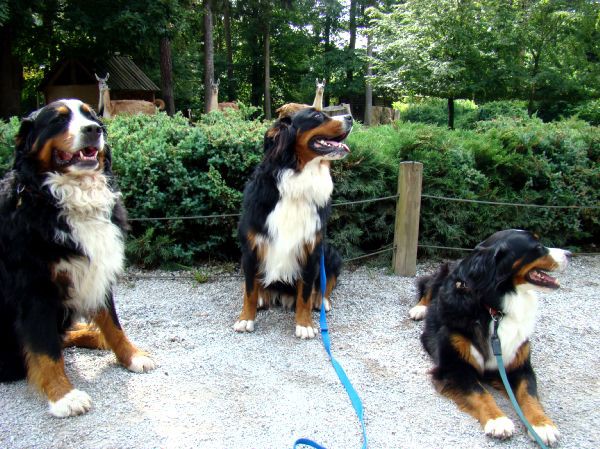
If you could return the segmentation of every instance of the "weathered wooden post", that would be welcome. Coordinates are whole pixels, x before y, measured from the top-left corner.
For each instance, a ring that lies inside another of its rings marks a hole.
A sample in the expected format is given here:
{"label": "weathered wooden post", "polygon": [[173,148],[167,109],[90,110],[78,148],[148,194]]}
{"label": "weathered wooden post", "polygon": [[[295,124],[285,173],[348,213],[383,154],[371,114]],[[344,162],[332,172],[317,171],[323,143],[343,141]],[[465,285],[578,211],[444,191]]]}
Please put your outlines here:
{"label": "weathered wooden post", "polygon": [[421,196],[423,164],[418,162],[402,162],[400,165],[398,181],[398,197],[395,222],[393,264],[394,273],[403,276],[416,276],[416,266]]}

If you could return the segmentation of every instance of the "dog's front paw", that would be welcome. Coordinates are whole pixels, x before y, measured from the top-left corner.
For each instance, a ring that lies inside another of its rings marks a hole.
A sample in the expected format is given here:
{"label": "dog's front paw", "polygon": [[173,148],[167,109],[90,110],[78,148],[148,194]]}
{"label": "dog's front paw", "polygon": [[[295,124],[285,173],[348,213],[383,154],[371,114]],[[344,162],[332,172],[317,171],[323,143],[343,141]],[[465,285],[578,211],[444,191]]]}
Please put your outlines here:
{"label": "dog's front paw", "polygon": [[311,339],[315,337],[318,333],[317,329],[316,329],[311,326],[307,326],[307,327],[299,325],[296,325],[296,329],[295,333],[296,337],[298,337],[302,339]]}
{"label": "dog's front paw", "polygon": [[127,367],[128,370],[138,373],[142,373],[150,371],[155,368],[155,363],[147,354],[143,353],[138,353],[131,358],[131,362]]}
{"label": "dog's front paw", "polygon": [[234,330],[241,333],[246,332],[253,332],[254,330],[254,320],[238,320],[234,325]]}
{"label": "dog's front paw", "polygon": [[409,317],[414,320],[417,321],[421,320],[425,317],[427,310],[427,306],[421,305],[417,305],[413,307],[412,307],[409,312]]}
{"label": "dog's front paw", "polygon": [[[535,431],[544,443],[551,446],[555,445],[560,437],[560,433],[556,426],[549,424],[543,424],[545,425],[532,426]],[[529,436],[533,439],[533,437],[530,432],[528,432]]]}
{"label": "dog's front paw", "polygon": [[495,438],[504,439],[508,438],[512,436],[514,432],[514,424],[510,419],[505,416],[501,416],[501,417],[493,419],[488,420],[484,427],[485,434],[491,436]]}
{"label": "dog's front paw", "polygon": [[87,412],[91,408],[92,402],[88,394],[83,391],[77,389],[73,389],[60,399],[54,402],[49,400],[49,410],[52,415],[61,418],[83,414]]}

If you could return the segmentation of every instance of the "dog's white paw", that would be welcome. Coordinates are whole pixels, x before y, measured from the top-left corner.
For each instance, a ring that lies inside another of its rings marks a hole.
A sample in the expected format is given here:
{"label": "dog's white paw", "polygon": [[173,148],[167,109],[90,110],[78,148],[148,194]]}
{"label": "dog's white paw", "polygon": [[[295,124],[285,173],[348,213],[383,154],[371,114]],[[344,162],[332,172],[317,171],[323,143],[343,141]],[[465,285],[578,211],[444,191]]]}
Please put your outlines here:
{"label": "dog's white paw", "polygon": [[254,330],[254,325],[255,321],[253,320],[238,320],[234,325],[234,330],[237,332],[253,332]]}
{"label": "dog's white paw", "polygon": [[132,372],[141,373],[147,372],[155,368],[155,362],[148,356],[143,354],[133,355],[130,365],[126,368]]}
{"label": "dog's white paw", "polygon": [[[532,426],[535,431],[544,443],[551,446],[555,445],[560,437],[559,430],[554,425],[548,424],[537,426]],[[530,432],[528,432],[529,436],[533,439],[533,437]]]}
{"label": "dog's white paw", "polygon": [[262,296],[259,296],[257,302],[257,308],[261,309],[265,307],[268,304]]}
{"label": "dog's white paw", "polygon": [[416,305],[410,309],[409,314],[410,318],[416,321],[422,320],[425,316],[427,311],[427,306],[420,305]]}
{"label": "dog's white paw", "polygon": [[332,306],[331,307],[331,302],[328,298],[324,298],[325,303],[324,306],[326,312],[329,312],[331,310]]}
{"label": "dog's white paw", "polygon": [[92,402],[88,394],[83,391],[77,389],[73,389],[59,400],[55,402],[49,400],[49,411],[53,416],[61,418],[83,414],[87,412],[91,408]]}
{"label": "dog's white paw", "polygon": [[302,339],[311,339],[315,337],[318,333],[317,329],[314,328],[310,326],[306,327],[298,325],[296,325],[296,329],[295,333],[296,337],[298,337]]}
{"label": "dog's white paw", "polygon": [[495,438],[504,439],[508,438],[512,436],[514,432],[514,425],[512,421],[505,416],[497,418],[488,420],[485,425],[484,430],[485,434],[491,436]]}

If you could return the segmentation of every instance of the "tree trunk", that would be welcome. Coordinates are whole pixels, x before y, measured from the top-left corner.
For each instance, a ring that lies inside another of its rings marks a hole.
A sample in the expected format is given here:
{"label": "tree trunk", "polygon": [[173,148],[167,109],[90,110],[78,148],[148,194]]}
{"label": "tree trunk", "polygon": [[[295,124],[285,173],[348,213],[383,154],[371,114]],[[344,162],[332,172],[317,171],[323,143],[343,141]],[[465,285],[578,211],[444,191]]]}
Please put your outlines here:
{"label": "tree trunk", "polygon": [[230,102],[236,100],[236,87],[234,78],[233,63],[233,56],[231,32],[230,7],[230,0],[224,0],[224,28],[226,52],[227,78],[227,98]]}
{"label": "tree trunk", "polygon": [[449,97],[447,101],[448,109],[448,128],[452,130],[454,130],[454,99],[453,97]]}
{"label": "tree trunk", "polygon": [[[349,21],[349,35],[350,33],[348,49],[352,57],[356,46],[356,35],[357,31],[356,18],[357,0],[350,0]],[[353,71],[351,67],[347,71],[347,75],[348,87],[350,87],[350,84],[353,80]]]}
{"label": "tree trunk", "polygon": [[264,105],[265,119],[270,121],[272,117],[271,110],[270,81],[270,26],[268,22],[265,24],[264,39],[264,74],[265,78],[264,83]]}
{"label": "tree trunk", "polygon": [[171,46],[170,40],[166,35],[160,39],[160,62],[161,80],[162,96],[166,106],[165,107],[167,114],[170,116],[174,115],[175,111],[173,88],[173,74],[172,69]]}
{"label": "tree trunk", "polygon": [[23,67],[18,57],[14,56],[12,52],[13,36],[10,26],[4,26],[0,28],[0,89],[2,93],[0,96],[0,119],[6,120],[12,116],[19,116],[21,113],[21,95],[23,84]]}
{"label": "tree trunk", "polygon": [[[326,10],[325,24],[324,31],[324,49],[327,57],[329,56],[328,54],[331,49],[331,33],[332,21],[329,10]],[[323,106],[330,106],[330,89],[325,89],[323,101]],[[325,68],[326,73],[322,74],[326,81],[326,85],[329,86],[330,84],[330,71],[327,65]]]}
{"label": "tree trunk", "polygon": [[212,0],[204,0],[204,79],[204,95],[205,111],[206,113],[210,112],[211,99],[212,95],[211,91],[214,80],[214,58],[213,35],[212,12]]}
{"label": "tree trunk", "polygon": [[370,35],[367,35],[367,63],[366,82],[365,99],[364,124],[368,126],[371,125],[372,107],[372,87],[371,83],[372,69],[371,56],[372,58],[372,48],[371,39]]}

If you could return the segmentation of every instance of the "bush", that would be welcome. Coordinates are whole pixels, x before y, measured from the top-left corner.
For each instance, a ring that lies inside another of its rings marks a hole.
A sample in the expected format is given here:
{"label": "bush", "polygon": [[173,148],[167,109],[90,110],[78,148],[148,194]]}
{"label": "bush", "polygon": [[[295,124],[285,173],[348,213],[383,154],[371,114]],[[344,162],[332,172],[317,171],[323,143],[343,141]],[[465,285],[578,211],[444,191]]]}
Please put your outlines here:
{"label": "bush", "polygon": [[[448,115],[447,100],[445,99],[430,97],[420,99],[411,98],[408,102],[395,102],[392,106],[400,112],[400,120],[406,122],[421,123],[437,125],[441,127],[446,127],[448,123]],[[469,128],[477,119],[477,105],[472,101],[459,99],[454,101],[455,121],[455,128]]]}
{"label": "bush", "polygon": [[[352,151],[347,159],[331,164],[335,184],[334,203],[396,195],[398,167],[401,161],[418,161],[424,164],[423,193],[427,195],[506,202],[557,205],[598,205],[600,201],[600,129],[576,119],[545,123],[536,118],[508,118],[512,105],[494,104],[487,117],[496,119],[477,122],[475,129],[451,131],[439,126],[403,122],[368,128],[357,125],[347,141]],[[261,160],[263,136],[269,124],[247,118],[251,111],[228,111],[227,115],[217,112],[206,115],[194,126],[181,116],[119,116],[107,123],[115,170],[131,218],[239,214],[243,187],[254,167]],[[463,203],[423,198],[421,209],[420,244],[427,245],[472,247],[496,230],[515,227],[529,229],[542,235],[545,243],[555,246],[584,245],[600,240],[600,212],[592,209],[575,210],[545,209]],[[206,220],[132,221],[133,228],[128,240],[127,251],[130,262],[147,266],[176,263],[189,265],[203,258],[239,259],[236,235],[237,216]],[[345,257],[353,257],[392,243],[396,202],[392,200],[333,207],[328,236]],[[12,137],[18,123],[14,120],[0,127],[0,163],[6,167],[12,156]]]}
{"label": "bush", "polygon": [[596,99],[583,102],[570,109],[570,114],[588,122],[589,123],[596,126],[600,126],[600,99]]}
{"label": "bush", "polygon": [[[479,123],[477,130],[448,131],[440,127],[418,124],[398,124],[357,130],[348,138],[354,154],[352,158],[343,162],[343,169],[335,191],[336,198],[345,193],[344,199],[352,199],[352,189],[344,189],[344,185],[353,186],[368,183],[370,187],[385,185],[383,189],[371,192],[372,196],[383,196],[396,193],[397,164],[405,159],[424,163],[423,193],[428,195],[507,202],[553,205],[598,205],[600,198],[600,129],[575,120],[545,124],[538,119],[504,119]],[[551,245],[583,244],[597,241],[600,236],[600,214],[592,209],[582,210],[541,209],[460,203],[424,198],[421,210],[420,243],[430,245],[472,247],[496,230],[514,227],[526,228],[539,233]],[[385,226],[376,227],[384,219],[393,227],[394,205],[379,206],[369,205],[371,215],[354,221],[350,213],[337,227],[341,228],[341,235],[353,235],[364,247],[363,236],[371,248],[391,242],[391,237],[384,235]],[[356,252],[362,249],[361,245],[353,247]]]}
{"label": "bush", "polygon": [[528,119],[527,104],[525,101],[511,100],[509,101],[494,101],[481,104],[478,108],[477,113],[477,121],[487,121],[502,118],[500,117],[505,117],[521,119]]}
{"label": "bush", "polygon": [[0,176],[3,176],[5,172],[11,168],[13,161],[13,157],[15,145],[15,138],[19,125],[19,118],[13,117],[10,121],[6,122],[0,120]]}
{"label": "bush", "polygon": [[[155,217],[188,216],[239,213],[243,187],[252,170],[260,159],[266,125],[259,121],[247,121],[240,112],[228,111],[227,115],[217,111],[207,115],[195,126],[190,126],[185,118],[179,115],[171,118],[164,114],[149,116],[118,116],[108,124],[109,138],[114,154],[114,170],[118,177],[124,200],[131,217]],[[132,237],[128,245],[128,253],[134,262],[149,266],[167,262],[191,263],[200,256],[228,257],[237,252],[237,243],[234,237],[237,218],[220,218],[205,220],[146,221],[133,223]]]}

